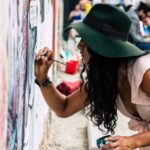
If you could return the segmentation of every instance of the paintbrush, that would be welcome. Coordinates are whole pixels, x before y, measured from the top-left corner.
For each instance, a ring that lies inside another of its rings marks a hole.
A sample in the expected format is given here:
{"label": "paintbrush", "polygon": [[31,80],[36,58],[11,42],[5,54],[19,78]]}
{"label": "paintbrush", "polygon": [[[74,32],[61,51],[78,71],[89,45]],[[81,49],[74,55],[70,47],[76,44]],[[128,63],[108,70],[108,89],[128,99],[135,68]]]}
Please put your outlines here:
{"label": "paintbrush", "polygon": [[[66,64],[55,59],[50,58],[50,60],[54,61],[58,63],[66,66]],[[41,55],[44,57],[46,57],[46,54],[44,53]]]}
{"label": "paintbrush", "polygon": [[53,59],[51,60],[54,61],[63,65],[67,65],[66,64],[57,60]]}

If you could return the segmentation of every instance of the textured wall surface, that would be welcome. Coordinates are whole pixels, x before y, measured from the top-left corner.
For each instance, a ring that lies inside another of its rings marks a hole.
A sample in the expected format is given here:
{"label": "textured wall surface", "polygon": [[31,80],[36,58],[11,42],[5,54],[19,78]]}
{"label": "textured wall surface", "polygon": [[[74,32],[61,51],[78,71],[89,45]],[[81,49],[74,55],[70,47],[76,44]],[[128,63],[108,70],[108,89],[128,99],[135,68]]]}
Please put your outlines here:
{"label": "textured wall surface", "polygon": [[6,118],[7,114],[7,82],[7,65],[6,48],[6,39],[7,23],[7,19],[6,21],[7,15],[7,2],[5,1],[0,1],[0,15],[1,13],[0,22],[0,34],[1,32],[0,39],[0,80],[1,78],[0,85],[0,92],[1,90],[0,99],[0,150],[4,150],[5,149],[6,141],[6,132],[7,122]]}
{"label": "textured wall surface", "polygon": [[5,2],[0,1],[0,29],[1,33],[0,44],[0,78],[3,80],[0,83],[0,90],[2,94],[0,94],[0,115],[1,113],[0,122],[0,150],[23,150],[37,150],[39,145],[42,138],[43,129],[45,120],[47,116],[48,108],[42,97],[39,89],[34,83],[34,53],[40,49],[46,46],[52,48],[55,39],[52,38],[54,34],[53,27],[53,4],[51,0],[14,0],[16,1],[8,0],[3,1]]}

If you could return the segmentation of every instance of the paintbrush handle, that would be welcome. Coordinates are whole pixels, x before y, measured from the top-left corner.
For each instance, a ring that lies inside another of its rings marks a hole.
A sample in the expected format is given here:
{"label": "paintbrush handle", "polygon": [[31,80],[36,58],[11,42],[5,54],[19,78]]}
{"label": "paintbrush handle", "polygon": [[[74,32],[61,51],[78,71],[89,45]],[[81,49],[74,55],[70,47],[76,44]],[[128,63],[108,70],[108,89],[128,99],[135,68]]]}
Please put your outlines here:
{"label": "paintbrush handle", "polygon": [[[50,58],[50,60],[54,61],[63,65],[67,65],[66,64],[57,60]],[[42,54],[43,57],[45,57],[47,56]]]}
{"label": "paintbrush handle", "polygon": [[57,60],[54,59],[52,60],[63,65],[67,65],[66,64]]}

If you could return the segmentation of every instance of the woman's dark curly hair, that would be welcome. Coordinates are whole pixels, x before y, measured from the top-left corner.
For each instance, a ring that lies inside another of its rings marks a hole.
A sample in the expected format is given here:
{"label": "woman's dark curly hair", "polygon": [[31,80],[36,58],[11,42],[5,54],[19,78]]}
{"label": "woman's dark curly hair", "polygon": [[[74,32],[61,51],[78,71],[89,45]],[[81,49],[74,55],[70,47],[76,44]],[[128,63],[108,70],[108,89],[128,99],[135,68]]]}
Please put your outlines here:
{"label": "woman's dark curly hair", "polygon": [[87,94],[87,98],[85,102],[85,104],[89,110],[87,114],[91,119],[94,124],[102,131],[105,131],[101,128],[101,124],[107,131],[107,133],[110,132],[113,134],[115,133],[114,130],[116,126],[117,116],[117,107],[116,100],[118,92],[118,85],[117,87],[118,81],[118,74],[120,63],[124,59],[118,59],[108,58],[98,55],[95,53],[89,48],[88,49],[89,52],[92,56],[87,65],[84,65],[84,66],[81,72],[80,76],[84,84],[84,78],[83,74],[85,70],[86,72],[86,77],[87,81],[85,83],[85,87]]}

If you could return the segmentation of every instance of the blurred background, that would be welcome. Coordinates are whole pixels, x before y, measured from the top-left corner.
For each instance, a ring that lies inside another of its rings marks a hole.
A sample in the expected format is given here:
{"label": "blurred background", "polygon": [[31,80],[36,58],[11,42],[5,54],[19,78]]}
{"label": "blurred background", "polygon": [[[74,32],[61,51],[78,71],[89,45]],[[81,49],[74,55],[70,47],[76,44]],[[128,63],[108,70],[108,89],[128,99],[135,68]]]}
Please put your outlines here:
{"label": "blurred background", "polygon": [[[62,119],[57,117],[46,104],[40,92],[40,90],[34,82],[34,54],[44,47],[48,47],[54,51],[55,57],[60,63],[55,62],[49,72],[49,76],[59,91],[66,95],[70,94],[79,87],[80,81],[80,77],[79,77],[82,66],[82,61],[79,51],[76,46],[81,38],[75,30],[71,30],[67,33],[64,34],[63,31],[70,23],[82,21],[88,13],[92,7],[98,3],[109,3],[114,5],[128,14],[132,21],[132,25],[129,35],[129,41],[144,51],[150,51],[150,0],[26,0],[18,1],[6,0],[4,1],[0,1],[0,77],[0,92],[1,90],[0,99],[0,150],[82,150],[96,150],[96,138],[102,136],[102,133],[94,127],[88,119],[87,120],[84,110],[68,118]],[[127,127],[128,118],[124,118],[120,113],[116,131],[117,134],[126,135],[134,134]]]}

